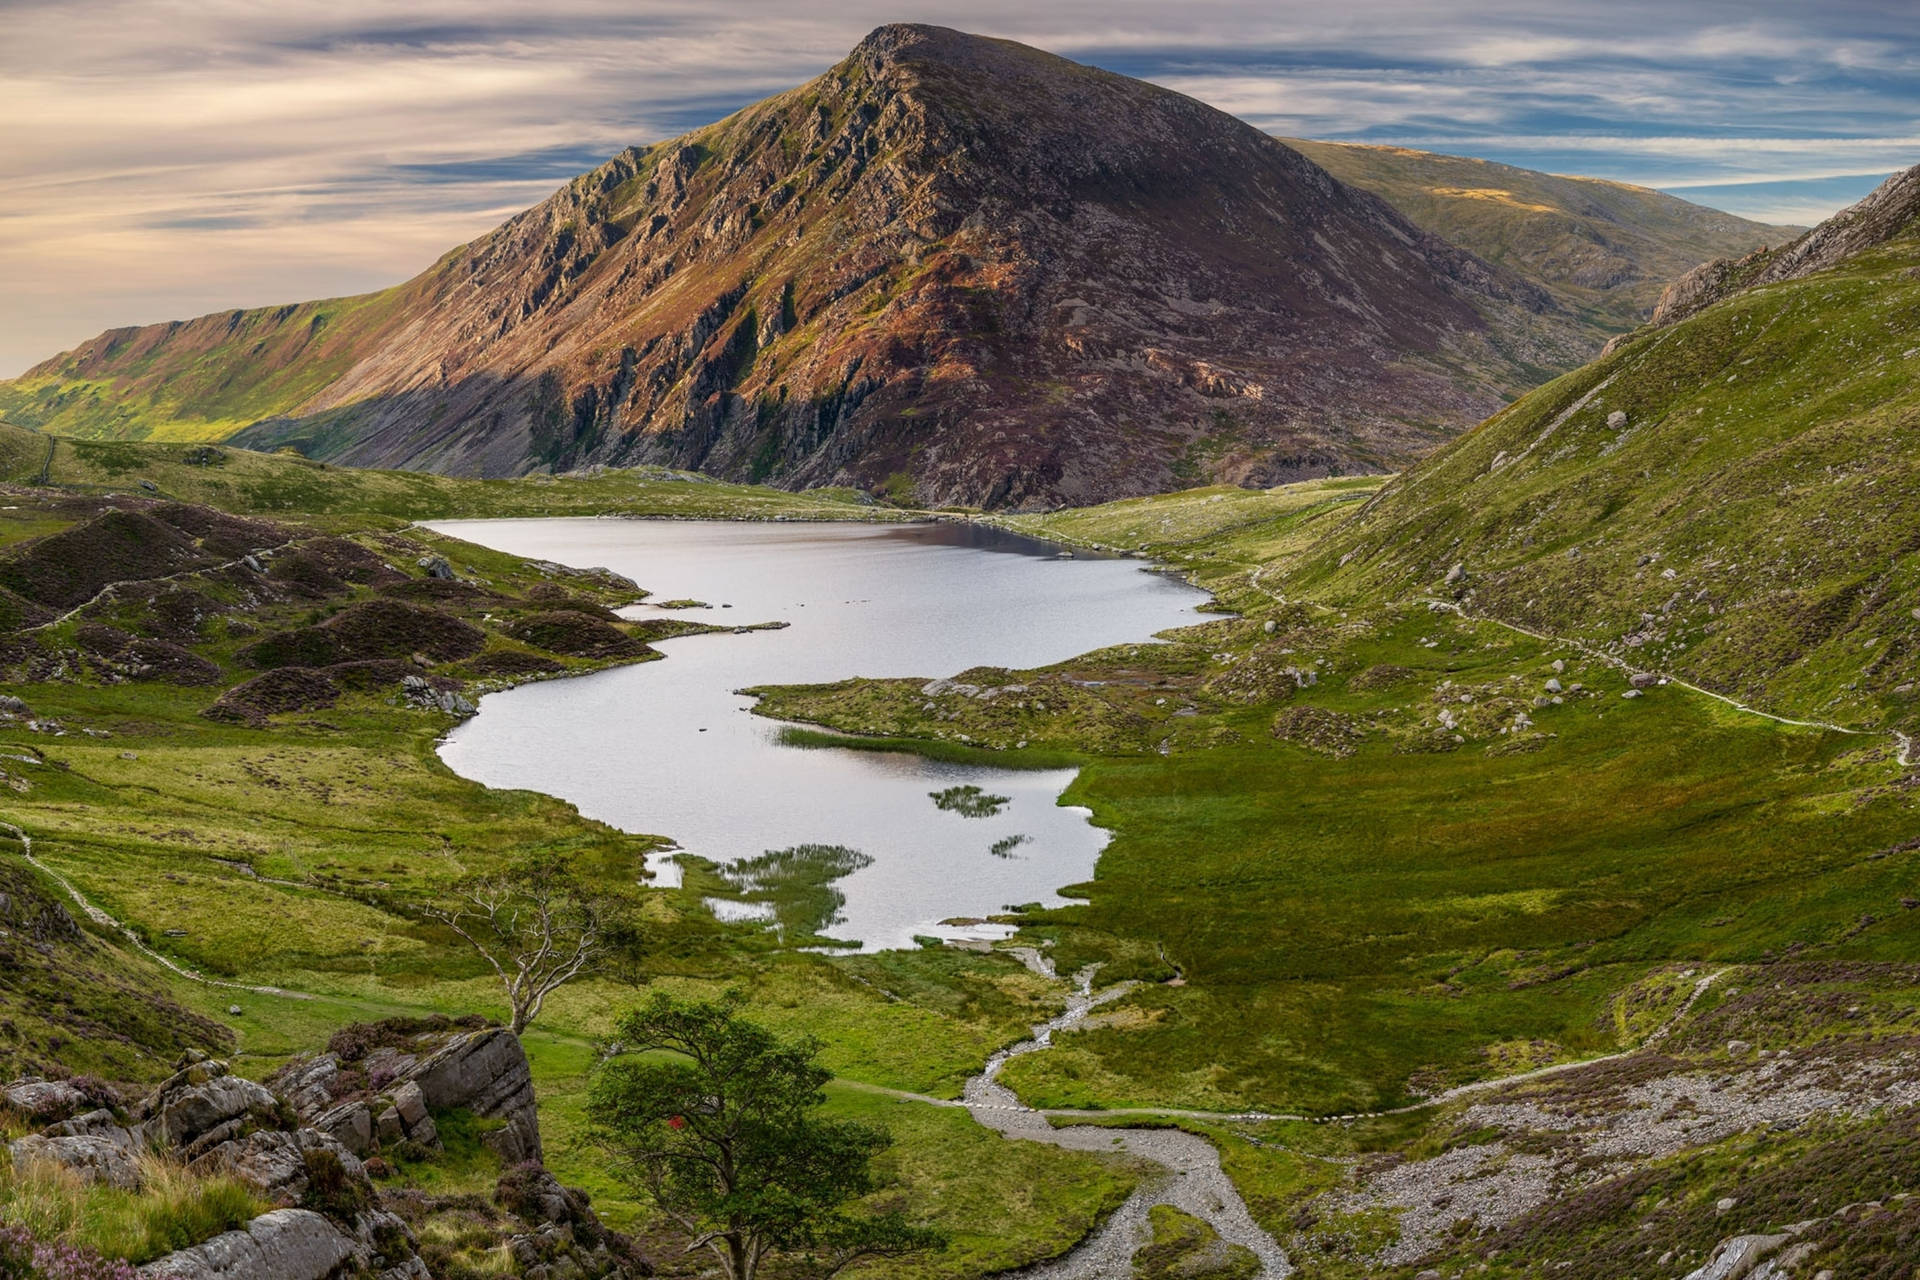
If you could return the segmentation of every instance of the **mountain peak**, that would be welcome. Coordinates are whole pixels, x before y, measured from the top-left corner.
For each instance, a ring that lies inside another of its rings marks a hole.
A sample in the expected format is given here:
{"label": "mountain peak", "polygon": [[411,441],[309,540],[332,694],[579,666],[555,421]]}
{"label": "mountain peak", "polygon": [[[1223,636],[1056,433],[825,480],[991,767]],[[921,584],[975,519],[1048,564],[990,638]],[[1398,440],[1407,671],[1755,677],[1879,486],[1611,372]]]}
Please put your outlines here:
{"label": "mountain peak", "polygon": [[784,485],[848,484],[927,504],[1031,506],[1084,502],[1213,480],[1258,484],[1398,465],[1496,408],[1540,367],[1572,364],[1581,342],[1543,293],[1431,235],[1254,127],[1184,95],[1013,43],[932,25],[883,25],[823,76],[672,142],[620,155],[397,289],[362,299],[220,316],[100,339],[35,371],[36,386],[125,381],[127,399],[90,398],[84,407],[124,435],[125,415],[167,402],[241,428],[238,443],[348,462],[483,474],[653,462]]}

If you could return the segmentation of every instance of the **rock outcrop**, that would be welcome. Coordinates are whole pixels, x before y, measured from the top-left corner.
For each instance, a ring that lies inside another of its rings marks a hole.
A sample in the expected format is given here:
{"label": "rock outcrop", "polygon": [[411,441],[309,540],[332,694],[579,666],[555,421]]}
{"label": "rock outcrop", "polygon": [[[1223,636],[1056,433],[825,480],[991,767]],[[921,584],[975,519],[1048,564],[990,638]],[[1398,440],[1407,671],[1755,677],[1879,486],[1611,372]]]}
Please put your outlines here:
{"label": "rock outcrop", "polygon": [[506,1029],[450,1030],[445,1019],[434,1022],[399,1021],[372,1025],[372,1044],[336,1036],[339,1048],[293,1063],[274,1079],[303,1120],[361,1154],[408,1140],[432,1149],[440,1145],[432,1113],[463,1110],[480,1119],[501,1122],[481,1137],[509,1165],[543,1158],[530,1068],[518,1038]]}
{"label": "rock outcrop", "polygon": [[281,1209],[257,1217],[243,1230],[228,1232],[202,1244],[168,1255],[139,1269],[141,1275],[159,1280],[235,1280],[274,1277],[284,1280],[327,1280],[348,1274],[353,1257],[351,1240],[320,1213],[301,1209]]}
{"label": "rock outcrop", "polygon": [[1651,324],[1660,327],[1678,322],[1740,291],[1804,277],[1832,268],[1848,258],[1885,243],[1913,225],[1920,216],[1920,165],[1892,176],[1867,197],[1782,247],[1758,251],[1738,259],[1721,259],[1701,265],[1669,285],[1655,307]]}

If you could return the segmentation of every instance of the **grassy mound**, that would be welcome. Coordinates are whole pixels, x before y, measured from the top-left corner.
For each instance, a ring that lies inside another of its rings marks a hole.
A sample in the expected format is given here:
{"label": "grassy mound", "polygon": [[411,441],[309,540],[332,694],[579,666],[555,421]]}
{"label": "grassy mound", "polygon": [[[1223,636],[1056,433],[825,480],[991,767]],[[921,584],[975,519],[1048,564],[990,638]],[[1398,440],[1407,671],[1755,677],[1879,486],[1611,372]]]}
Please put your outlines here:
{"label": "grassy mound", "polygon": [[31,601],[63,609],[83,604],[111,582],[154,578],[213,566],[217,559],[198,548],[187,534],[143,512],[111,509],[77,527],[31,542],[0,561],[0,585]]}
{"label": "grassy mound", "polygon": [[532,614],[509,626],[509,634],[527,644],[566,656],[603,658],[609,657],[636,656],[646,651],[645,645],[610,623],[588,614],[571,610],[555,610]]}
{"label": "grassy mound", "polygon": [[485,643],[481,629],[442,612],[393,600],[374,600],[352,605],[320,625],[276,633],[247,648],[241,657],[256,667],[321,666],[374,659],[403,659],[417,652],[444,662],[477,654]]}

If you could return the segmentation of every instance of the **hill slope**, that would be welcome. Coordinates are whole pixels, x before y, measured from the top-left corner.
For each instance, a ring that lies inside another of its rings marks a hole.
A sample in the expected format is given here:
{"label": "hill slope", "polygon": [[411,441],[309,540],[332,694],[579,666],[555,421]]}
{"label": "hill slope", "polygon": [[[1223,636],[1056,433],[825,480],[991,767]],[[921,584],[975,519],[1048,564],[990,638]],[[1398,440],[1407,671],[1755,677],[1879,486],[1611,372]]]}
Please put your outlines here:
{"label": "hill slope", "polygon": [[1217,478],[1266,482],[1399,465],[1583,353],[1583,335],[1543,291],[1419,230],[1377,197],[1345,187],[1285,145],[1188,97],[1019,46],[931,27],[883,26],[825,76],[673,142],[627,151],[407,283],[384,293],[109,332],[0,389],[0,408],[14,422],[87,435],[224,438],[250,423],[239,442],[351,463],[492,476],[592,462],[655,462],[789,485],[851,483],[930,501],[1007,505],[1082,502]]}
{"label": "hill slope", "polygon": [[1419,226],[1538,283],[1591,327],[1596,348],[1605,335],[1636,327],[1647,317],[1667,284],[1702,264],[1785,243],[1804,229],[1756,223],[1646,188],[1597,179],[1549,174],[1483,160],[1396,147],[1284,139],[1342,181],[1380,195]]}
{"label": "hill slope", "polygon": [[1667,671],[1780,711],[1863,725],[1920,727],[1920,456],[1912,445],[1920,420],[1920,168],[1898,176],[1865,202],[1810,233],[1801,245],[1825,244],[1846,233],[1848,252],[1826,256],[1823,271],[1732,292],[1681,321],[1634,336],[1596,363],[1541,388],[1384,489],[1305,561],[1301,581],[1346,597],[1442,592],[1476,614],[1583,641],[1648,669]]}

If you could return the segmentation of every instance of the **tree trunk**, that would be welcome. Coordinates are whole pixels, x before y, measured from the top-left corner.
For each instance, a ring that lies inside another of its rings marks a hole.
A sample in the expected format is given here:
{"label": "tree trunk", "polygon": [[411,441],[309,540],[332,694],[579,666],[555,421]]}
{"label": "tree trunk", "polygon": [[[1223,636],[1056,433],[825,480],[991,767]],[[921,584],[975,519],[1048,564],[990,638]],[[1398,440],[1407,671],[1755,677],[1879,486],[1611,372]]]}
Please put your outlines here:
{"label": "tree trunk", "polygon": [[744,1238],[737,1233],[727,1237],[729,1257],[729,1268],[731,1280],[755,1280],[755,1269],[753,1254]]}

